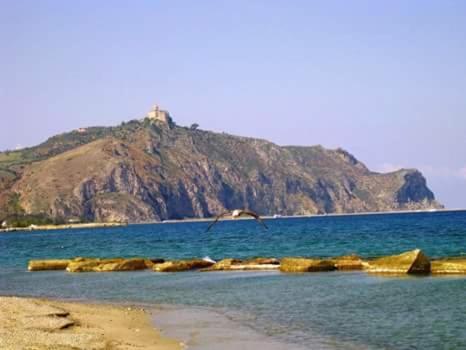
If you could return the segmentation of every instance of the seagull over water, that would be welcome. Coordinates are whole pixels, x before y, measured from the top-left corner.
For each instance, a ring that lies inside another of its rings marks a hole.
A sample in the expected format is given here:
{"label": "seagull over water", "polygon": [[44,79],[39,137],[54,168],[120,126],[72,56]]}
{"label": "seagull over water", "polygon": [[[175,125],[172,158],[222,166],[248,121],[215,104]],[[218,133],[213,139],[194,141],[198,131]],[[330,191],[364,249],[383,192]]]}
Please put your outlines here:
{"label": "seagull over water", "polygon": [[268,229],[267,225],[262,220],[259,215],[252,211],[244,209],[236,209],[232,211],[225,212],[217,216],[216,217],[214,221],[209,225],[206,231],[206,232],[210,231],[210,230],[221,218],[230,216],[232,219],[236,219],[241,217],[248,216],[252,217],[257,221],[264,226],[265,229]]}

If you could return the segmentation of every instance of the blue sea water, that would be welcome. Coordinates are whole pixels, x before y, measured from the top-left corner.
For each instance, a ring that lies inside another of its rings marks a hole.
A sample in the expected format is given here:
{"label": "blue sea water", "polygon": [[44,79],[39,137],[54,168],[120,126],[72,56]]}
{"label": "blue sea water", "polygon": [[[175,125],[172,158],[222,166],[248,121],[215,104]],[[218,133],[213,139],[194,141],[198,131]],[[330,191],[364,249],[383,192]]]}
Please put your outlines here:
{"label": "blue sea water", "polygon": [[375,257],[420,248],[430,257],[466,256],[466,211],[378,215],[336,216],[267,220],[268,231],[250,220],[220,222],[209,234],[205,232],[208,223],[190,223],[135,225],[113,228],[39,232],[9,233],[0,235],[0,295],[22,295],[122,302],[181,305],[213,308],[234,320],[272,338],[296,344],[305,348],[314,348],[317,340],[327,348],[406,349],[466,349],[466,278],[462,276],[428,277],[387,277],[367,275],[363,272],[339,272],[290,275],[277,272],[232,272],[163,274],[151,272],[69,274],[63,271],[28,273],[26,269],[28,259],[43,258],[141,256],[171,259],[209,256],[214,259],[229,257],[244,258],[258,256],[334,256],[356,253],[364,257]]}

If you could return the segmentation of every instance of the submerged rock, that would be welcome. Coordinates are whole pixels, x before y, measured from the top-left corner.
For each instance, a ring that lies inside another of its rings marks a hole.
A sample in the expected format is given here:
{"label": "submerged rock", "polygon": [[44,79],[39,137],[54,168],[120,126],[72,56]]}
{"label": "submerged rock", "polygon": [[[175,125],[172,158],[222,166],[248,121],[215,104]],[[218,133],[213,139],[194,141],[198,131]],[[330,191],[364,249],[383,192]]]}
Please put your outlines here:
{"label": "submerged rock", "polygon": [[466,258],[447,258],[449,259],[434,260],[431,264],[431,270],[432,274],[466,274]]}
{"label": "submerged rock", "polygon": [[392,256],[388,256],[373,260],[368,262],[368,272],[372,273],[376,273],[415,274],[426,274],[431,272],[431,264],[429,258],[419,249],[415,249],[415,250]]}
{"label": "submerged rock", "polygon": [[330,260],[315,259],[301,258],[283,258],[280,263],[280,272],[289,272],[293,273],[300,272],[312,272],[327,271],[331,271],[336,269],[334,262]]}
{"label": "submerged rock", "polygon": [[158,264],[156,264],[152,267],[153,271],[160,272],[176,272],[192,270],[206,268],[211,266],[215,263],[200,259],[193,259],[191,260],[186,260],[170,261]]}
{"label": "submerged rock", "polygon": [[30,260],[28,264],[28,270],[31,271],[56,270],[65,270],[70,262],[72,261],[68,259],[49,259],[47,260]]}

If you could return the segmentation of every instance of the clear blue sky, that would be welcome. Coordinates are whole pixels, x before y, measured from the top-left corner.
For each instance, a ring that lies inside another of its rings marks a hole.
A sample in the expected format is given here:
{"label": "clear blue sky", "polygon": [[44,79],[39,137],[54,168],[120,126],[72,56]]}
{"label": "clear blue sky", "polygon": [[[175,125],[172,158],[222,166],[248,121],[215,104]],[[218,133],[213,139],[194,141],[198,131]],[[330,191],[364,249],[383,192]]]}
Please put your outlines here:
{"label": "clear blue sky", "polygon": [[466,1],[323,1],[221,0],[111,1],[40,1],[0,0],[0,150],[37,144],[51,135],[83,126],[117,124],[124,120],[143,116],[154,102],[169,110],[178,124],[187,125],[196,122],[206,129],[269,139],[279,144],[322,145],[333,148],[340,146],[350,151],[374,170],[389,170],[399,167],[417,167],[423,171],[438,199],[449,207],[466,207]]}

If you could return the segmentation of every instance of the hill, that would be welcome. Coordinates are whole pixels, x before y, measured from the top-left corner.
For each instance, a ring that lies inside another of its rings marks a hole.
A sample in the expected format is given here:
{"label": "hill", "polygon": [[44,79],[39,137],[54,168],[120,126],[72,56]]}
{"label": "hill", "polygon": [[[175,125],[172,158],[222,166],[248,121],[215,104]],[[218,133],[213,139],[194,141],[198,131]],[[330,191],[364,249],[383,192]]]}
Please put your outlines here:
{"label": "hill", "polygon": [[286,215],[440,208],[421,173],[414,169],[405,169],[385,174],[373,172],[344,149],[329,150],[319,146],[304,147],[280,146],[267,141],[177,126],[167,113],[156,108],[143,120],[134,120],[116,127],[92,127],[58,135],[37,146],[17,151],[0,153],[0,219],[8,217],[34,216],[55,222],[72,220],[91,221],[125,221],[136,222],[197,217],[208,217],[230,209],[247,207],[264,215],[282,214]]}

